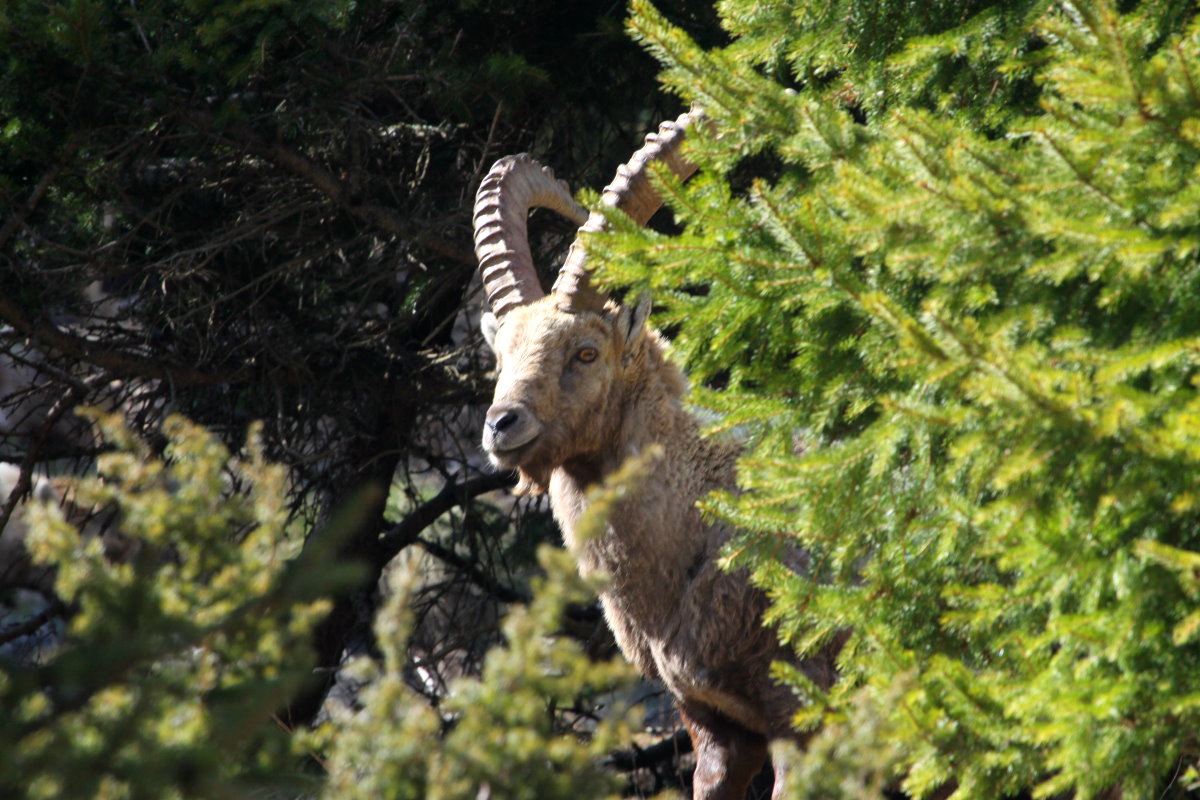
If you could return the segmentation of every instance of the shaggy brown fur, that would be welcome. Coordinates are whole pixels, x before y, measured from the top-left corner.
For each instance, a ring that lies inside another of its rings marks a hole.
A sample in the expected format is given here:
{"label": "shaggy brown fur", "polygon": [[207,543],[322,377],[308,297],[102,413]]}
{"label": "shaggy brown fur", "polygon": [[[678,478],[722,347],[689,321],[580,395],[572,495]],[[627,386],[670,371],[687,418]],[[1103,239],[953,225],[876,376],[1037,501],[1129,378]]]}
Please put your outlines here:
{"label": "shaggy brown fur", "polygon": [[[568,546],[578,551],[581,572],[603,570],[611,578],[601,597],[608,621],[623,652],[649,677],[661,679],[678,701],[698,753],[695,797],[740,799],[764,761],[769,738],[797,738],[789,723],[797,703],[792,693],[769,678],[770,662],[792,656],[760,621],[767,599],[740,574],[721,571],[716,558],[730,531],[704,520],[694,504],[713,489],[735,487],[736,447],[700,436],[696,421],[681,406],[686,384],[680,369],[666,358],[661,336],[644,326],[648,303],[629,308],[609,303],[602,313],[561,311],[550,296],[510,311],[500,324],[484,325],[500,365],[497,386],[483,441],[496,466],[520,470],[522,490],[549,491],[552,508]],[[656,444],[664,454],[645,479],[611,512],[604,535],[582,544],[575,540],[576,522],[587,507],[586,490]],[[819,685],[829,687],[835,678],[831,657],[798,664]]]}

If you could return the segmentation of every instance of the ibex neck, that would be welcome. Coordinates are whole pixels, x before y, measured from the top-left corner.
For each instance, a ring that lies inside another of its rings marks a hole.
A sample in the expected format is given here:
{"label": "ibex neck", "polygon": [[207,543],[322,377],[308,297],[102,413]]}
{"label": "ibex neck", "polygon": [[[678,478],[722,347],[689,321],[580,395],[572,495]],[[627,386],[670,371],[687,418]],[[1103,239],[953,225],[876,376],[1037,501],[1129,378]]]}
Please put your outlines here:
{"label": "ibex neck", "polygon": [[[600,569],[613,574],[642,570],[648,564],[678,563],[702,552],[710,538],[709,528],[695,507],[696,501],[715,488],[733,488],[736,450],[726,444],[701,438],[695,421],[676,403],[660,405],[653,415],[626,415],[628,425],[612,450],[569,461],[552,474],[550,484],[551,504],[567,545],[576,552],[583,572]],[[626,494],[610,511],[601,540],[582,545],[575,536],[578,519],[588,509],[587,491],[619,469],[628,458],[646,454],[653,444],[661,447],[661,456],[625,490]]]}

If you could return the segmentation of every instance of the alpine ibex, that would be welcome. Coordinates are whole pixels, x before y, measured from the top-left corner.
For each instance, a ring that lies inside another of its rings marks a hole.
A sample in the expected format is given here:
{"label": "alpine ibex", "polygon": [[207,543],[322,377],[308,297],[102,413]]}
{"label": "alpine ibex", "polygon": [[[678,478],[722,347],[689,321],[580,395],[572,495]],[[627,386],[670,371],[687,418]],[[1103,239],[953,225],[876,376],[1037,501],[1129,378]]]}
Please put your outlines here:
{"label": "alpine ibex", "polygon": [[[525,154],[498,160],[479,188],[474,213],[476,252],[492,313],[483,317],[484,334],[497,357],[497,388],[485,422],[482,444],[495,466],[519,471],[518,492],[547,492],[567,544],[579,553],[581,571],[604,570],[611,579],[600,595],[607,619],[623,652],[649,677],[660,679],[674,695],[696,749],[695,798],[740,800],[766,759],[768,740],[797,737],[790,723],[798,702],[791,691],[770,679],[771,661],[794,657],[760,621],[767,599],[740,574],[723,572],[716,560],[730,532],[723,524],[706,522],[694,504],[711,490],[735,487],[737,447],[704,437],[681,403],[687,386],[681,370],[667,358],[662,337],[645,324],[651,308],[645,296],[631,307],[604,298],[590,284],[582,242],[575,240],[549,296],[542,291],[528,244],[526,217],[531,207],[546,207],[582,225],[582,231],[602,230],[606,218],[597,211],[590,215],[572,198],[566,185]],[[661,203],[645,171],[649,162],[663,162],[683,179],[695,171],[678,147],[695,115],[685,114],[652,134],[604,192],[603,201],[644,225]],[[619,468],[626,459],[658,445],[662,454],[650,475],[610,513],[604,535],[581,545],[574,540],[576,523],[587,504],[586,490]],[[835,679],[832,647],[825,657],[801,661],[800,668],[819,685],[829,687]],[[774,796],[782,795],[778,764]]]}

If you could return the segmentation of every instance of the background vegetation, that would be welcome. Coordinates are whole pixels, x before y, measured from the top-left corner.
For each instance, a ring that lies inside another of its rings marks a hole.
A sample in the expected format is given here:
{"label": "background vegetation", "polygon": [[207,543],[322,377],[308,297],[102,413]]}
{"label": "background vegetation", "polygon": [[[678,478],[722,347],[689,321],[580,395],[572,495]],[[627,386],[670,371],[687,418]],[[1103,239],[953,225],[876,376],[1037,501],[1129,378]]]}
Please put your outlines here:
{"label": "background vegetation", "polygon": [[[828,695],[781,671],[811,702],[796,725],[819,730],[791,777],[792,796],[1184,796],[1198,783],[1199,407],[1200,28],[1192,2],[839,2],[599,3],[7,2],[0,5],[0,460],[20,466],[0,518],[8,536],[28,524],[30,548],[56,575],[16,558],[0,565],[0,743],[0,796],[26,797],[193,796],[596,797],[686,785],[671,724],[648,705],[649,736],[620,709],[632,692],[586,594],[575,594],[544,513],[490,494],[508,480],[481,470],[473,442],[488,369],[476,337],[468,213],[474,188],[495,156],[529,149],[578,187],[598,187],[658,120],[698,102],[714,122],[690,144],[703,172],[685,187],[660,177],[677,221],[669,233],[618,229],[590,241],[612,286],[650,288],[694,385],[693,403],[747,440],[739,494],[704,501],[745,533],[727,555],[772,594],[772,624],[801,652],[848,628],[842,680]],[[92,472],[103,476],[51,487],[70,499],[58,512],[17,506],[41,476]],[[780,548],[810,548],[818,571],[799,577],[778,565]],[[547,265],[572,231],[541,220],[536,245]],[[98,412],[103,438],[70,413],[80,403],[120,412],[124,422]]]}

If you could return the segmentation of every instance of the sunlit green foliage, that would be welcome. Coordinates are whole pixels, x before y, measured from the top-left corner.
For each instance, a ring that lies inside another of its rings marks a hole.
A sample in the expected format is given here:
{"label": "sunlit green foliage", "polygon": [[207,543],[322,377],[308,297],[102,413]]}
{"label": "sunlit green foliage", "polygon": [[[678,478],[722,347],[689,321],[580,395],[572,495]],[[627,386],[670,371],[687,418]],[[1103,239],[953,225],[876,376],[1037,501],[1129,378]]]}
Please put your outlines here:
{"label": "sunlit green foliage", "polygon": [[30,546],[38,559],[58,566],[56,592],[75,609],[57,651],[37,664],[0,663],[0,795],[9,798],[237,796],[255,787],[302,779],[283,724],[274,717],[311,671],[310,627],[329,606],[320,597],[348,579],[347,571],[329,563],[327,551],[312,547],[299,556],[287,533],[283,469],[265,463],[253,433],[243,456],[234,458],[208,433],[175,416],[165,425],[166,459],[156,457],[146,444],[131,437],[116,417],[97,416],[98,423],[116,450],[99,458],[99,476],[81,480],[74,493],[77,504],[117,510],[121,540],[107,557],[102,539],[76,531],[53,503],[34,509]]}
{"label": "sunlit green foliage", "polygon": [[[581,800],[618,797],[619,780],[602,766],[605,755],[630,739],[630,724],[619,698],[635,676],[631,667],[621,661],[591,662],[579,642],[558,633],[566,603],[590,601],[597,587],[578,578],[571,554],[544,544],[537,557],[545,574],[533,581],[534,599],[527,607],[514,607],[502,625],[506,643],[489,651],[479,678],[464,677],[455,684],[445,702],[432,709],[407,686],[405,671],[412,668],[404,648],[410,624],[406,603],[420,573],[414,560],[393,567],[389,602],[378,618],[376,634],[384,652],[382,668],[366,658],[350,669],[371,684],[358,699],[358,708],[335,709],[332,722],[316,732],[312,740],[332,746],[325,797],[335,800],[395,798],[399,800],[474,800],[479,797]],[[618,492],[630,476],[623,475],[595,497],[601,507]],[[598,703],[603,713],[596,719],[588,710]]]}
{"label": "sunlit green foliage", "polygon": [[632,678],[630,668],[621,662],[591,663],[577,642],[554,634],[566,602],[588,598],[567,553],[544,545],[539,558],[548,575],[535,581],[536,600],[528,607],[513,610],[502,627],[508,644],[490,651],[479,679],[463,678],[455,685],[449,698],[434,710],[405,685],[406,585],[414,579],[414,566],[396,568],[391,601],[380,617],[376,633],[385,648],[382,670],[363,659],[356,674],[372,683],[359,699],[362,709],[336,711],[333,723],[317,734],[334,743],[326,798],[462,798],[469,800],[482,796],[510,798],[602,798],[616,796],[619,786],[600,764],[609,750],[628,740],[629,728],[619,702],[597,721],[576,713],[582,694],[618,690]]}
{"label": "sunlit green foliage", "polygon": [[[995,797],[1022,791],[1092,797],[1118,785],[1128,797],[1156,797],[1200,757],[1200,619],[1195,572],[1200,546],[1200,257],[1200,26],[1191,3],[1151,2],[1120,9],[1107,2],[923,4],[847,0],[819,13],[816,4],[727,1],[720,6],[734,42],[705,51],[643,1],[634,3],[633,31],[665,64],[667,85],[706,109],[715,126],[691,138],[703,174],[685,187],[660,176],[685,232],[672,237],[629,230],[593,242],[609,278],[651,287],[697,384],[694,399],[749,435],[739,494],[709,498],[705,508],[745,531],[729,560],[749,567],[775,600],[771,621],[802,652],[841,629],[855,632],[842,656],[843,682],[803,713],[799,725],[845,725],[875,708],[895,779],[918,797],[952,781],[961,797]],[[817,572],[809,578],[788,573],[772,557],[783,543],[811,548]]]}
{"label": "sunlit green foliage", "polygon": [[[56,592],[75,609],[61,643],[41,663],[0,663],[0,794],[7,798],[322,796],[328,798],[602,798],[618,796],[621,779],[603,767],[604,756],[629,739],[631,724],[622,696],[635,676],[627,663],[590,661],[579,642],[559,632],[566,603],[590,603],[597,587],[578,578],[570,553],[544,545],[537,560],[545,574],[533,581],[535,600],[507,615],[502,630],[506,643],[489,651],[479,678],[464,676],[436,707],[409,687],[415,665],[407,652],[411,589],[429,570],[408,554],[392,567],[389,599],[376,624],[382,663],[366,657],[347,667],[345,676],[367,687],[331,706],[332,718],[315,732],[293,732],[278,714],[312,670],[311,629],[330,604],[320,598],[358,572],[330,561],[337,528],[321,547],[298,548],[297,534],[288,530],[283,469],[265,462],[253,432],[243,456],[233,458],[208,432],[176,416],[168,422],[162,459],[129,433],[117,417],[96,416],[115,451],[100,457],[99,476],[77,483],[75,502],[119,511],[119,541],[80,534],[53,503],[33,509],[31,547],[39,560],[59,566]],[[597,494],[599,503],[621,489],[620,484]]]}

